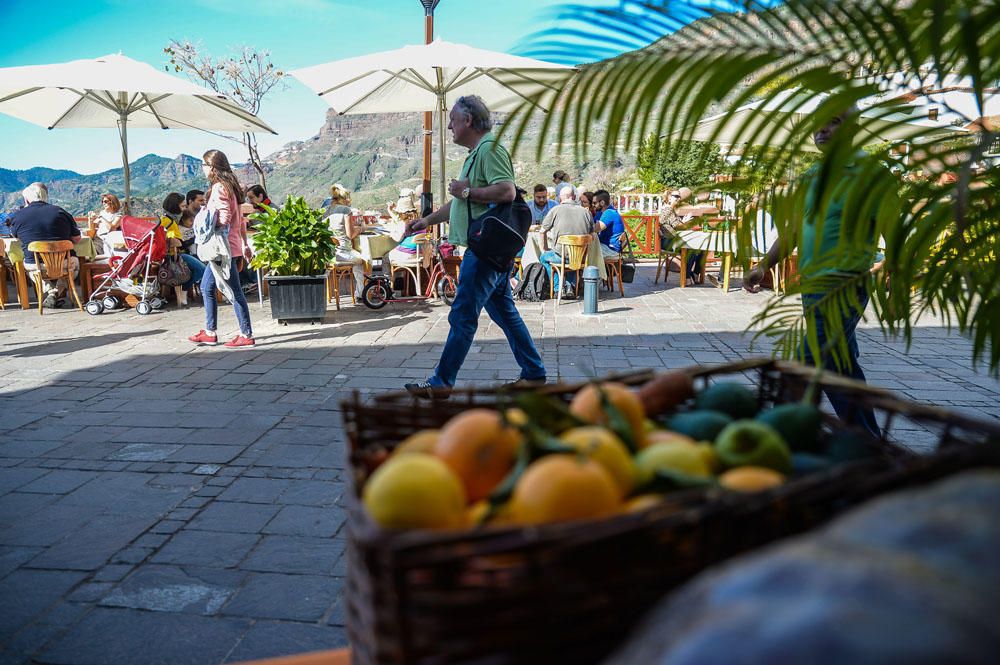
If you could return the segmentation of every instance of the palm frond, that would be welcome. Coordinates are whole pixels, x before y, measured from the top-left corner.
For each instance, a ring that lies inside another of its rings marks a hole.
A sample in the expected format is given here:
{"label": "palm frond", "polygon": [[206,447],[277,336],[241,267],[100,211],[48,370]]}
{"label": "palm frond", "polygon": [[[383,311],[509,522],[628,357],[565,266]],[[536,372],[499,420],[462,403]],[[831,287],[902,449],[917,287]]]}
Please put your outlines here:
{"label": "palm frond", "polygon": [[[905,4],[892,0],[790,0],[786,3],[626,2],[604,7],[570,5],[562,16],[574,22],[537,34],[522,45],[524,52],[542,56],[591,54],[603,59],[585,66],[556,99],[557,112],[543,122],[537,150],[571,144],[577,161],[587,161],[596,126],[608,127],[599,154],[609,159],[652,139],[663,151],[684,140],[727,141],[732,156],[740,152],[732,171],[776,174],[774,184],[740,199],[737,245],[747,248],[761,209],[771,215],[783,241],[790,248],[801,242],[801,220],[839,214],[843,232],[831,265],[812,264],[791,293],[825,293],[824,298],[806,308],[785,300],[772,300],[754,323],[759,335],[776,339],[775,351],[789,357],[803,347],[845,361],[845,344],[833,330],[831,349],[820,349],[808,333],[815,330],[815,310],[824,322],[835,322],[853,310],[867,293],[883,330],[911,339],[916,319],[929,312],[971,336],[975,358],[987,357],[992,372],[1000,370],[1000,266],[998,179],[996,167],[979,168],[998,133],[988,126],[965,140],[942,134],[932,123],[913,122],[900,100],[876,95],[893,86],[919,91],[950,76],[967,78],[981,116],[986,90],[1000,83],[1000,2],[969,0],[914,0]],[[813,134],[845,110],[865,104],[852,137],[839,136],[821,156],[807,151]],[[870,278],[864,269],[832,279],[838,265],[863,264],[875,234],[886,246],[883,269]],[[506,127],[520,144],[529,114],[518,110]],[[697,123],[714,114],[723,114],[706,138]],[[954,171],[955,179],[938,182],[940,170]],[[737,258],[746,265],[755,257],[743,250]],[[752,145],[772,145],[767,151],[745,150]],[[979,121],[979,116],[962,118],[963,125]],[[802,166],[813,160],[816,164],[803,175]],[[877,144],[861,154],[859,146]]]}

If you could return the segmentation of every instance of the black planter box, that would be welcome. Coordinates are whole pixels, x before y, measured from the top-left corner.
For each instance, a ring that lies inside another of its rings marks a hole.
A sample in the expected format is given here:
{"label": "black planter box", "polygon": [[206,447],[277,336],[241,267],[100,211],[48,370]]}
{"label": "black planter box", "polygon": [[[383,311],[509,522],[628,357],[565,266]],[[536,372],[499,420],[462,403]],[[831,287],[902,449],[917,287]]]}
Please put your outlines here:
{"label": "black planter box", "polygon": [[326,288],[328,279],[323,275],[317,276],[266,276],[269,292],[272,317],[280,322],[292,320],[322,321],[326,313],[327,303]]}

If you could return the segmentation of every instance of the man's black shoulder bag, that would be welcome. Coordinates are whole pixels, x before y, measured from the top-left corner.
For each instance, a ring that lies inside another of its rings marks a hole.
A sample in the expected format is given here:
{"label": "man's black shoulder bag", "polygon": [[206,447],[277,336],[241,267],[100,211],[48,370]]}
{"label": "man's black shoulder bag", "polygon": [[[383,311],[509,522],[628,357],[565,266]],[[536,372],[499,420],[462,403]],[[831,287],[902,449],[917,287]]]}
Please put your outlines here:
{"label": "man's black shoulder bag", "polygon": [[[515,186],[516,192],[513,202],[492,205],[482,216],[472,218],[471,202],[466,198],[469,219],[468,240],[468,248],[480,259],[499,271],[506,271],[510,269],[517,254],[524,248],[531,223],[531,213],[523,197],[525,191]],[[471,183],[475,161],[478,156],[478,149],[469,170],[467,176]],[[514,167],[511,162],[511,173]],[[483,144],[479,149],[485,149]]]}

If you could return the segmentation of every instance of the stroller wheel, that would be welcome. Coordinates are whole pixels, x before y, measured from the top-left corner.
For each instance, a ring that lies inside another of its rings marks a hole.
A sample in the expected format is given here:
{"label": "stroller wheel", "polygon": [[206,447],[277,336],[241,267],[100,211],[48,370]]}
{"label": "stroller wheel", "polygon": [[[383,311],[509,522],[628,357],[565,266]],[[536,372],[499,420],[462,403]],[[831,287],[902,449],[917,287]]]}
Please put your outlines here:
{"label": "stroller wheel", "polygon": [[154,310],[161,310],[165,306],[165,302],[163,299],[156,297],[149,302]]}
{"label": "stroller wheel", "polygon": [[107,310],[115,310],[120,308],[122,304],[120,299],[115,296],[106,296],[103,300],[103,308]]}
{"label": "stroller wheel", "polygon": [[99,301],[95,301],[93,300],[86,303],[85,308],[88,314],[93,315],[99,315],[104,312],[105,306]]}
{"label": "stroller wheel", "polygon": [[147,315],[151,313],[153,308],[149,302],[144,301],[140,301],[135,305],[135,309],[136,313],[142,316]]}

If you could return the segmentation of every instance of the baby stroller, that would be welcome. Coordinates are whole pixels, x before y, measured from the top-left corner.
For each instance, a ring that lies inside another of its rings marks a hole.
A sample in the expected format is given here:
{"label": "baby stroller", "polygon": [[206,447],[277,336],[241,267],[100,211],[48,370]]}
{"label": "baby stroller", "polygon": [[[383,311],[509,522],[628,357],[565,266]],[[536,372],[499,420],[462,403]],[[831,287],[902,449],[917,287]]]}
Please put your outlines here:
{"label": "baby stroller", "polygon": [[103,282],[94,290],[85,306],[86,311],[92,315],[99,315],[106,309],[116,309],[123,305],[122,294],[138,297],[140,301],[135,304],[136,313],[147,316],[153,309],[161,309],[165,303],[159,296],[160,288],[154,265],[163,261],[167,248],[165,233],[158,220],[147,220],[127,216],[122,218],[121,226],[127,252],[124,256],[112,255],[109,259],[109,272],[105,274]]}

